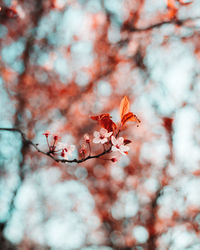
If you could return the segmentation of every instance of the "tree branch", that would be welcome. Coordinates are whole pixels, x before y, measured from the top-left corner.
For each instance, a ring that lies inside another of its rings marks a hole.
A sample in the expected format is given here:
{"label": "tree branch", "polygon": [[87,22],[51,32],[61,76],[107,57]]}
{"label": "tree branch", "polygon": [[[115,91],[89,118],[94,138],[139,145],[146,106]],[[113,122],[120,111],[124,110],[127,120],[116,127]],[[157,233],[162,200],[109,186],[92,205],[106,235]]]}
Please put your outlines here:
{"label": "tree branch", "polygon": [[147,31],[151,30],[155,28],[158,28],[166,24],[175,24],[180,26],[187,23],[187,22],[194,21],[198,19],[200,19],[200,17],[195,17],[195,18],[179,19],[173,19],[165,21],[162,21],[151,25],[146,27],[141,28],[133,27],[129,29],[129,31],[134,32],[140,32]]}
{"label": "tree branch", "polygon": [[14,128],[0,128],[0,131],[3,131],[16,132],[20,134],[22,138],[24,144],[29,145],[30,145],[36,149],[36,151],[49,157],[55,161],[57,162],[68,163],[81,163],[90,159],[100,158],[102,156],[106,154],[111,152],[111,145],[106,151],[106,149],[102,152],[96,155],[89,155],[86,157],[82,159],[75,159],[71,160],[63,159],[56,158],[53,154],[53,151],[51,151],[45,152],[39,149],[38,145],[33,143],[31,140],[27,139],[25,135],[20,129]]}

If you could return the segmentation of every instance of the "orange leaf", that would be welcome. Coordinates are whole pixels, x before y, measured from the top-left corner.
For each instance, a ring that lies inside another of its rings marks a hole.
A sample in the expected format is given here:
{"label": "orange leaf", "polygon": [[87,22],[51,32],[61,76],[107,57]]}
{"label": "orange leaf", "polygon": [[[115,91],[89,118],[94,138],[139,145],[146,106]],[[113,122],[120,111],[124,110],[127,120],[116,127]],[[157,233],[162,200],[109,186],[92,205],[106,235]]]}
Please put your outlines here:
{"label": "orange leaf", "polygon": [[131,121],[133,121],[138,123],[142,122],[137,118],[138,117],[131,112],[128,112],[128,113],[124,115],[121,121],[122,125],[123,126],[126,122]]}
{"label": "orange leaf", "polygon": [[128,114],[129,108],[129,101],[127,97],[125,95],[121,101],[120,106],[120,113],[121,121],[122,119],[127,112]]}
{"label": "orange leaf", "polygon": [[196,176],[200,176],[200,169],[196,170],[193,172],[191,173]]}
{"label": "orange leaf", "polygon": [[175,17],[177,13],[178,10],[177,9],[175,5],[175,0],[167,0],[168,15],[170,19]]}
{"label": "orange leaf", "polygon": [[193,3],[192,1],[188,2],[186,2],[183,0],[178,0],[178,1],[181,5],[185,6],[189,5]]}

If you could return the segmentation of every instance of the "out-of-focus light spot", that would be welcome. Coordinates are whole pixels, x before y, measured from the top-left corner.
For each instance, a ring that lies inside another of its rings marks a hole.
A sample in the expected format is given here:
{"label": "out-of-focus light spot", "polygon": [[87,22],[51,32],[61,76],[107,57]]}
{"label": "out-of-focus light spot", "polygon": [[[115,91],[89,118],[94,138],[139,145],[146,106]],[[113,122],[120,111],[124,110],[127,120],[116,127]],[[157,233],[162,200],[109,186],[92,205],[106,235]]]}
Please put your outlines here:
{"label": "out-of-focus light spot", "polygon": [[38,53],[37,62],[40,66],[42,66],[49,60],[49,56],[48,53],[42,52],[41,51]]}
{"label": "out-of-focus light spot", "polygon": [[48,75],[47,76],[46,72],[35,72],[35,76],[38,81],[42,83],[47,83]]}
{"label": "out-of-focus light spot", "polygon": [[56,24],[57,24],[58,20],[60,20],[61,14],[58,10],[51,10],[49,14],[43,17],[40,22],[37,31],[37,38],[40,39],[45,38],[43,37],[47,36],[50,43],[51,45],[51,38],[55,39],[55,34],[54,32],[53,36],[48,36],[48,35],[52,34],[53,33],[53,29]]}
{"label": "out-of-focus light spot", "polygon": [[47,222],[46,227],[47,233],[47,237],[49,246],[55,247],[61,249],[69,249],[73,248],[77,249],[78,248],[80,249],[83,244],[85,240],[85,231],[86,229],[84,224],[80,222],[80,220],[78,216],[74,213],[68,213],[62,218],[53,218]]}
{"label": "out-of-focus light spot", "polygon": [[97,90],[100,95],[105,96],[106,96],[106,97],[111,95],[112,91],[112,89],[109,83],[105,81],[99,81],[97,86]]}
{"label": "out-of-focus light spot", "polygon": [[84,86],[88,84],[89,80],[89,76],[86,72],[80,71],[81,72],[77,72],[76,81],[79,86]]}
{"label": "out-of-focus light spot", "polygon": [[21,60],[17,60],[20,55],[21,55],[24,50],[24,45],[25,45],[23,40],[22,39],[15,42],[14,41],[11,45],[7,46],[4,47],[1,52],[2,57],[3,61],[7,63],[13,69],[17,72],[20,73],[22,73],[24,69],[24,65],[22,61]]}
{"label": "out-of-focus light spot", "polygon": [[87,3],[87,10],[91,12],[96,13],[100,11],[101,11],[101,2],[98,0],[89,0]]}
{"label": "out-of-focus light spot", "polygon": [[123,1],[119,0],[114,0],[116,1],[110,0],[105,0],[104,3],[106,8],[110,11],[116,14],[117,17],[120,18],[122,13],[123,7]]}
{"label": "out-of-focus light spot", "polygon": [[13,0],[3,0],[3,1],[6,6],[10,6],[12,1]]}
{"label": "out-of-focus light spot", "polygon": [[55,71],[59,74],[65,76],[67,76],[69,72],[67,62],[64,58],[58,57],[55,62],[54,67],[55,67]]}
{"label": "out-of-focus light spot", "polygon": [[[167,243],[169,246],[170,244],[170,249],[174,250],[175,249],[179,250],[186,249],[195,249],[195,250],[199,249],[200,244],[198,239],[196,233],[189,231],[184,228],[184,226],[180,225],[182,226],[177,226],[169,230],[168,230],[166,234],[162,235],[162,240],[165,245]],[[193,245],[196,247],[192,248],[194,247],[189,247]]]}
{"label": "out-of-focus light spot", "polygon": [[[152,79],[160,83],[157,87],[152,89],[151,95],[155,102],[159,103],[159,109],[163,112],[170,112],[180,106],[183,101],[188,98],[189,90],[195,67],[195,58],[191,56],[192,50],[191,45],[182,45],[179,41],[175,40],[176,41],[171,41],[170,46],[171,53],[169,55],[168,50],[164,47],[159,47],[157,43],[157,45],[153,45],[148,47],[148,53],[145,58],[145,62],[151,69],[152,75]],[[173,54],[173,57],[170,55]]]}
{"label": "out-of-focus light spot", "polygon": [[18,15],[20,19],[24,19],[26,16],[26,14],[23,8],[18,4],[16,7],[16,10]]}
{"label": "out-of-focus light spot", "polygon": [[4,38],[4,35],[5,37],[8,31],[7,27],[3,25],[0,24],[0,39],[3,38]]}
{"label": "out-of-focus light spot", "polygon": [[14,62],[18,56],[20,56],[24,50],[24,41],[20,40],[16,41],[18,42],[13,42],[11,45],[3,47],[1,54],[2,54],[2,58],[6,63],[10,64],[14,63]]}
{"label": "out-of-focus light spot", "polygon": [[156,192],[157,188],[158,190],[159,185],[158,181],[154,178],[150,178],[146,180],[144,186],[145,184],[146,189],[150,192]]}
{"label": "out-of-focus light spot", "polygon": [[80,42],[77,42],[72,46],[71,51],[71,55],[73,59],[74,63],[74,66],[79,67],[77,68],[86,67],[88,66],[92,63],[93,59],[93,52],[92,54],[93,47],[91,42],[89,41],[84,41]]}
{"label": "out-of-focus light spot", "polygon": [[110,169],[112,178],[116,180],[121,180],[121,181],[123,180],[125,175],[124,176],[124,171],[122,167],[114,165],[113,167],[112,165]]}
{"label": "out-of-focus light spot", "polygon": [[[11,220],[5,230],[4,233],[8,239],[12,241],[12,242],[16,244],[20,242],[22,240],[24,232],[24,228],[25,224],[23,222],[22,224],[23,216],[19,215],[19,213],[17,214],[20,216],[13,216]],[[12,226],[13,224],[15,225],[14,227]],[[16,229],[17,227],[17,231]]]}
{"label": "out-of-focus light spot", "polygon": [[[84,12],[79,8],[70,8],[66,10],[63,16],[63,19],[61,24],[58,28],[58,30],[60,33],[60,38],[61,38],[59,42],[62,42],[63,45],[68,45],[71,41],[72,40],[74,35],[79,35],[81,31],[85,27],[83,26],[84,20]],[[81,30],[80,28],[81,26]]]}
{"label": "out-of-focus light spot", "polygon": [[125,193],[125,192],[120,194],[120,198],[118,200],[113,206],[111,210],[112,214],[112,216],[116,219],[120,219],[124,217],[129,218],[134,216],[137,214],[139,207],[138,200],[134,191],[130,191]]}
{"label": "out-of-focus light spot", "polygon": [[162,167],[163,163],[164,163],[166,158],[169,153],[169,149],[167,144],[166,144],[164,140],[160,140],[160,141],[147,142],[143,144],[140,157],[142,162],[148,161],[157,166]]}
{"label": "out-of-focus light spot", "polygon": [[134,238],[138,241],[136,242],[143,243],[144,243],[148,240],[149,234],[145,227],[141,226],[135,226],[132,233],[133,237],[136,237]]}
{"label": "out-of-focus light spot", "polygon": [[95,176],[98,178],[103,178],[101,177],[105,176],[105,167],[101,165],[98,165],[94,166],[94,167],[93,171]]}
{"label": "out-of-focus light spot", "polygon": [[124,245],[124,239],[122,234],[118,231],[113,231],[111,234],[111,241],[112,241],[114,245],[120,246],[121,244],[121,246]]}
{"label": "out-of-focus light spot", "polygon": [[84,250],[113,250],[113,248],[105,246],[99,246],[101,247],[95,246],[88,246],[90,247],[85,247],[81,249]]}
{"label": "out-of-focus light spot", "polygon": [[68,0],[54,0],[54,6],[59,9],[63,9],[61,8],[65,7],[66,3],[67,5]]}
{"label": "out-of-focus light spot", "polygon": [[111,25],[109,29],[108,36],[108,38],[111,43],[115,43],[119,41],[121,38],[120,32],[120,28],[116,26],[112,25]]}
{"label": "out-of-focus light spot", "polygon": [[88,174],[86,169],[82,167],[78,167],[75,172],[75,174],[78,179],[83,180],[87,177]]}
{"label": "out-of-focus light spot", "polygon": [[178,160],[181,162],[182,166],[187,168],[191,170],[191,169],[195,169],[196,166],[198,166],[200,158],[199,150],[199,146],[193,141],[195,128],[199,123],[199,114],[196,110],[191,107],[185,107],[177,112],[174,127],[175,125],[174,145],[175,152]]}

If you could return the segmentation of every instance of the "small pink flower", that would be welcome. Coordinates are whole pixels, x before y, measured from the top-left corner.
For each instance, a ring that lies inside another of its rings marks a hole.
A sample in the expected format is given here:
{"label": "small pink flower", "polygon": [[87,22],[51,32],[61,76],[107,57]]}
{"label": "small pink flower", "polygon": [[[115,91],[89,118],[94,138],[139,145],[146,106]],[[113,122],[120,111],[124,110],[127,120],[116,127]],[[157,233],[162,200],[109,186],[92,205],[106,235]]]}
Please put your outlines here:
{"label": "small pink flower", "polygon": [[67,154],[71,156],[73,151],[75,150],[75,145],[66,145],[64,148],[64,150]]}
{"label": "small pink flower", "polygon": [[124,145],[124,138],[122,137],[120,137],[117,139],[113,136],[112,135],[111,140],[113,145],[112,147],[112,151],[119,151],[121,154],[126,155],[127,153],[128,150],[129,152],[129,147]]}
{"label": "small pink flower", "polygon": [[108,134],[108,132],[105,128],[101,128],[100,131],[100,132],[95,131],[94,133],[94,137],[95,137],[93,140],[94,143],[100,143],[104,144],[104,143],[108,142],[108,138],[112,135],[113,132],[109,132]]}
{"label": "small pink flower", "polygon": [[66,145],[68,144],[59,143],[57,147],[55,147],[59,150],[62,150],[61,155],[63,158],[67,159],[69,155],[70,156],[71,156],[73,151],[75,150],[75,145]]}

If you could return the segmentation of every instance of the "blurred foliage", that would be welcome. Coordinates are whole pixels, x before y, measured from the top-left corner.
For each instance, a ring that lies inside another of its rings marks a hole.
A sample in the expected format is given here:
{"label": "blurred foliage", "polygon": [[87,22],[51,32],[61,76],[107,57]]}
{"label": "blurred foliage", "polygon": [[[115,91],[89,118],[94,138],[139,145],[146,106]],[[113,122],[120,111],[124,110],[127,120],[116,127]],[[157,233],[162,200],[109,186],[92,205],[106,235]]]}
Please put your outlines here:
{"label": "blurred foliage", "polygon": [[130,109],[142,120],[139,128],[127,125],[127,129],[121,133],[132,141],[128,156],[115,163],[99,159],[93,159],[81,164],[62,164],[40,154],[26,144],[18,134],[7,131],[0,131],[0,241],[1,249],[18,249],[22,250],[39,249],[67,250],[74,249],[115,249],[156,249],[165,250],[200,249],[200,192],[199,168],[200,130],[199,107],[200,31],[199,0],[188,1],[117,0],[22,0],[11,1],[3,0],[0,7],[0,127],[18,128],[31,140],[45,150],[46,144],[43,132],[47,130],[60,135],[63,142],[80,145],[86,132],[91,136],[100,127],[89,116],[109,112],[116,123],[120,120],[119,103],[123,96],[129,96],[132,104]]}

